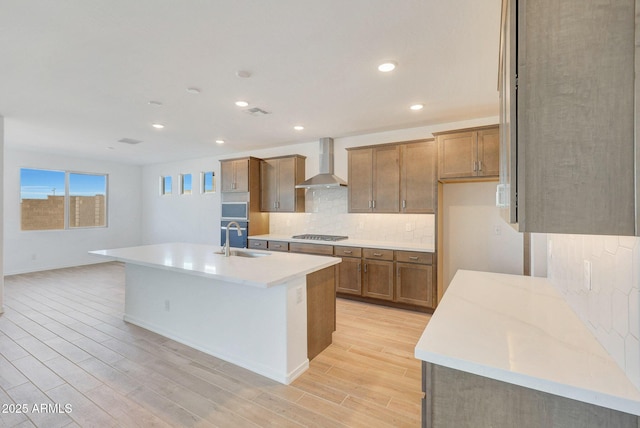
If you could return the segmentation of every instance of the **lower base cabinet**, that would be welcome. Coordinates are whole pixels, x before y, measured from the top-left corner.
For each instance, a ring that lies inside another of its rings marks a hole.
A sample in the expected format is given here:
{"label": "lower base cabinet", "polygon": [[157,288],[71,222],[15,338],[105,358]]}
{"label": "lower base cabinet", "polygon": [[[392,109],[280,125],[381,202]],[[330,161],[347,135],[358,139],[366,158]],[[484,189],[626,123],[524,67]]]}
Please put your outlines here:
{"label": "lower base cabinet", "polygon": [[[435,288],[436,284],[435,254],[426,252],[393,250],[376,248],[365,248],[309,243],[290,242],[288,246],[288,252],[341,257],[343,261],[334,267],[335,292],[338,296],[415,310],[428,312],[436,307],[437,303]],[[287,251],[286,241],[268,241],[249,239],[249,248],[271,249],[277,251]]]}

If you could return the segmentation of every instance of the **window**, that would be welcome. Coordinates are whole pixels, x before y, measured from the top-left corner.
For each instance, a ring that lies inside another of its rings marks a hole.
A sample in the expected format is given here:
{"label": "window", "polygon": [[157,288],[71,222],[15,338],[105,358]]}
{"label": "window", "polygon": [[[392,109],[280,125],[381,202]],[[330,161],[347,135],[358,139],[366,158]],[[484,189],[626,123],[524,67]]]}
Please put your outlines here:
{"label": "window", "polygon": [[160,180],[160,191],[161,195],[170,195],[172,192],[172,177],[170,176],[162,176]]}
{"label": "window", "polygon": [[201,185],[202,193],[214,193],[215,191],[215,176],[214,172],[210,171],[208,172],[203,172],[201,173],[202,181]]}
{"label": "window", "polygon": [[74,173],[68,173],[69,181],[69,228],[93,227],[106,226],[106,204],[107,182],[105,175],[101,175]]}
{"label": "window", "polygon": [[192,194],[192,175],[190,174],[181,174],[180,177],[180,194],[184,195],[191,194]]}
{"label": "window", "polygon": [[50,170],[22,168],[20,172],[21,230],[57,230],[71,228],[106,227],[107,207],[107,174],[90,174]]}

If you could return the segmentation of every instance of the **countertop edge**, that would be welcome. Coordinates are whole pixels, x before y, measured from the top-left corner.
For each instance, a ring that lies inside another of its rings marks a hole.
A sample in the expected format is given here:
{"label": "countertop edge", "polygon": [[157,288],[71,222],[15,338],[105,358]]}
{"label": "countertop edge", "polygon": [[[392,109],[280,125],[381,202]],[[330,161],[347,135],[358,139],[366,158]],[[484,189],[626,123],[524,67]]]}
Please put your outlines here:
{"label": "countertop edge", "polygon": [[292,238],[287,236],[265,234],[259,235],[248,236],[248,239],[252,239],[264,241],[282,241],[292,243],[301,243],[325,245],[370,248],[375,248],[402,251],[409,251],[431,253],[435,253],[435,248],[429,247],[420,247],[419,244],[412,244],[406,245],[402,243],[382,241],[369,241],[365,240],[351,239],[336,241],[309,240]]}

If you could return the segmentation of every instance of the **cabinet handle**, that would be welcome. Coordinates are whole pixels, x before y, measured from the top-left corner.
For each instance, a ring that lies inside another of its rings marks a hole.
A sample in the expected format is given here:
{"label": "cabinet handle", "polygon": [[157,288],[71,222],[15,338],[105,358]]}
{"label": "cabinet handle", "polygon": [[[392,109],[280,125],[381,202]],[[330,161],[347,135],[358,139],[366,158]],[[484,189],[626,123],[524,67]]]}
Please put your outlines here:
{"label": "cabinet handle", "polygon": [[376,209],[375,208],[376,206],[376,202],[374,199],[372,202],[372,208]]}
{"label": "cabinet handle", "polygon": [[373,253],[373,255],[377,257],[381,257],[382,255],[382,253]]}
{"label": "cabinet handle", "polygon": [[406,207],[406,200],[402,200],[402,208],[405,209]]}
{"label": "cabinet handle", "polygon": [[416,260],[416,262],[419,258],[418,256],[410,256],[409,259],[412,260]]}
{"label": "cabinet handle", "polygon": [[364,272],[367,273],[367,265],[365,262],[364,267]]}
{"label": "cabinet handle", "polygon": [[358,263],[357,266],[358,271],[360,274],[361,270],[361,263]]}
{"label": "cabinet handle", "polygon": [[368,202],[368,208],[372,208],[372,202],[370,199]]}
{"label": "cabinet handle", "polygon": [[478,171],[482,171],[482,161],[478,161]]}
{"label": "cabinet handle", "polygon": [[476,172],[477,170],[477,161],[473,161],[473,171]]}
{"label": "cabinet handle", "polygon": [[353,252],[351,251],[343,250],[343,253],[346,254],[352,254]]}
{"label": "cabinet handle", "polygon": [[281,245],[280,244],[276,244],[272,246],[275,248],[281,248]]}

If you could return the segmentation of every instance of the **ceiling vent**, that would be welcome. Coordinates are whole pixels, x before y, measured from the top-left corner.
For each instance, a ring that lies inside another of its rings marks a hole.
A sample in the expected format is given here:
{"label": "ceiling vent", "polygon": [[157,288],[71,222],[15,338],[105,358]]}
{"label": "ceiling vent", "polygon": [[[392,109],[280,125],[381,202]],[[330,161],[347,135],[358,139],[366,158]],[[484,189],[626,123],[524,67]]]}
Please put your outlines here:
{"label": "ceiling vent", "polygon": [[268,112],[257,107],[254,107],[243,111],[253,116],[262,116],[270,114],[270,112]]}
{"label": "ceiling vent", "polygon": [[118,141],[118,142],[133,145],[138,144],[142,142],[143,141],[129,138],[123,138],[119,140]]}

